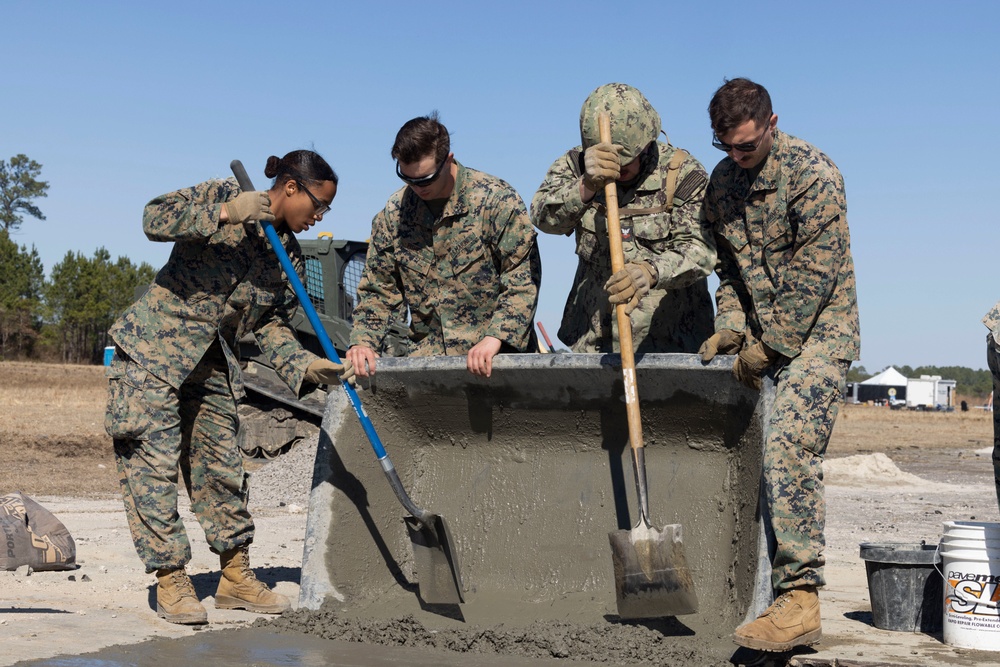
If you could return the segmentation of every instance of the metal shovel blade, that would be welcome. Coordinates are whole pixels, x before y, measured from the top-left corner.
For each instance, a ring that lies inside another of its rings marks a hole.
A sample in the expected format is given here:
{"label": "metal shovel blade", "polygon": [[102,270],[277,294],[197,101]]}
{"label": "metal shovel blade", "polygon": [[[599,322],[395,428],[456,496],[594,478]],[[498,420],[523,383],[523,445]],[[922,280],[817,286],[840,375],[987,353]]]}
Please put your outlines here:
{"label": "metal shovel blade", "polygon": [[618,614],[623,619],[652,618],[696,613],[698,606],[691,573],[684,555],[682,529],[680,524],[667,525],[660,531],[641,522],[631,530],[617,530],[609,533],[609,541],[612,549]]}
{"label": "metal shovel blade", "polygon": [[431,604],[458,604],[464,602],[463,589],[457,554],[450,531],[443,516],[431,514],[423,521],[413,516],[404,517],[412,545],[420,595],[424,602]]}

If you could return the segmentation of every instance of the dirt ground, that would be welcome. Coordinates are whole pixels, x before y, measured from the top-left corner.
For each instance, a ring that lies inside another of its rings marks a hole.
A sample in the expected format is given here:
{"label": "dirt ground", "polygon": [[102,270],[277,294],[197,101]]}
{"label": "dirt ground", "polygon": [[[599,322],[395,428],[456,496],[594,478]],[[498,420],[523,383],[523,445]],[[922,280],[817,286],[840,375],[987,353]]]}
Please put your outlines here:
{"label": "dirt ground", "polygon": [[[78,654],[117,644],[130,644],[152,638],[188,638],[205,633],[160,622],[152,609],[153,589],[133,550],[120,502],[111,444],[103,429],[105,391],[104,368],[0,362],[0,453],[0,495],[17,490],[35,498],[58,516],[76,537],[80,569],[69,572],[0,572],[0,637],[4,637],[0,665],[64,654]],[[816,656],[848,647],[857,665],[878,658],[885,664],[996,664],[983,654],[953,649],[926,635],[881,631],[872,627],[864,565],[857,556],[860,542],[937,542],[944,520],[1000,521],[991,478],[992,415],[982,410],[920,413],[863,406],[844,406],[827,456],[828,542],[828,586],[823,595],[824,640]],[[306,517],[302,495],[289,488],[287,498],[271,496],[251,507],[258,525],[253,564],[262,579],[296,600]],[[192,528],[194,558],[189,569],[200,597],[205,597],[212,629],[244,628],[258,617],[243,612],[215,610],[210,601],[217,581],[218,559],[209,552],[196,528]],[[553,656],[562,658],[562,664],[594,664],[599,655],[575,652],[568,638]],[[353,641],[363,634],[348,624],[335,639]],[[264,476],[269,468],[256,462],[247,468]],[[197,522],[182,503],[182,514],[191,528]],[[897,648],[889,663],[886,650]],[[670,664],[653,660],[644,664]]]}
{"label": "dirt ground", "polygon": [[0,472],[0,494],[18,490],[31,496],[70,496],[82,498],[118,498],[119,488],[111,441],[104,429],[106,383],[104,367],[34,363],[0,362],[0,451],[5,453]]}

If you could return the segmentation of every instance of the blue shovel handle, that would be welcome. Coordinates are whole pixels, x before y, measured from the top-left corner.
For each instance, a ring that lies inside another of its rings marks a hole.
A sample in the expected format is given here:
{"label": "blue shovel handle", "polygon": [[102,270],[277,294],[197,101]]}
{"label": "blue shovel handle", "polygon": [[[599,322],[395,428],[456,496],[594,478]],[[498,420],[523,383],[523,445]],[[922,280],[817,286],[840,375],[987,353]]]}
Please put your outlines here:
{"label": "blue shovel handle", "polygon": [[[419,571],[419,584],[422,597],[430,603],[464,603],[463,586],[454,542],[443,517],[416,506],[408,495],[371,422],[362,405],[355,389],[346,383],[340,383],[347,394],[390,485],[399,501],[413,517],[405,519],[414,547],[415,560]],[[271,223],[263,220],[259,222],[277,257],[328,358],[337,363],[341,362],[284,247]],[[253,186],[241,162],[235,159],[230,165],[242,191],[253,191]]]}

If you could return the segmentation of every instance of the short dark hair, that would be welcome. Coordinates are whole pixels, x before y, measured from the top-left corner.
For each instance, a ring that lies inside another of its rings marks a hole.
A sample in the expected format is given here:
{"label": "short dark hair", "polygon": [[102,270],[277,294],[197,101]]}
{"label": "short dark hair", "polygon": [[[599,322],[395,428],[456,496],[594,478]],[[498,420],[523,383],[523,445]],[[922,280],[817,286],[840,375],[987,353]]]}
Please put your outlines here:
{"label": "short dark hair", "polygon": [[282,159],[272,155],[268,157],[264,172],[266,177],[273,179],[273,185],[281,185],[290,180],[295,181],[303,185],[310,184],[316,184],[326,181],[331,181],[337,185],[339,181],[338,176],[326,160],[317,153],[309,150],[296,150],[286,154]]}
{"label": "short dark hair", "polygon": [[724,83],[714,94],[708,108],[712,128],[717,136],[722,136],[748,120],[753,120],[757,128],[769,121],[773,113],[771,100],[768,92],[763,86],[745,78],[735,78]]}
{"label": "short dark hair", "polygon": [[448,130],[438,119],[437,110],[428,115],[411,119],[404,124],[397,133],[391,152],[392,157],[400,163],[412,163],[420,160],[428,155],[433,154],[437,164],[443,162],[450,152],[450,136]]}

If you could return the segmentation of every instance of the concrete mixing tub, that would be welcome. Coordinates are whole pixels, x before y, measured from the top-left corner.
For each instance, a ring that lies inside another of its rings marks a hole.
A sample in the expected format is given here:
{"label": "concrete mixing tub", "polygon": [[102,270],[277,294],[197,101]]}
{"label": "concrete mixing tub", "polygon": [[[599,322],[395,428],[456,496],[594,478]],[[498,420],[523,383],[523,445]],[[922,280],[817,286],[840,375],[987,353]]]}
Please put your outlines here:
{"label": "concrete mixing tub", "polygon": [[[447,518],[458,549],[467,603],[449,611],[423,606],[416,593],[411,547],[402,518],[404,511],[392,492],[352,409],[341,391],[331,392],[320,442],[307,523],[300,606],[315,609],[328,599],[346,614],[384,618],[410,613],[425,622],[441,615],[471,622],[519,624],[540,618],[597,623],[616,616],[615,589],[608,531],[633,527],[636,511],[621,374],[618,355],[547,354],[498,356],[491,379],[475,378],[466,371],[464,358],[380,359],[374,388],[361,392],[362,401],[414,503]],[[765,401],[731,379],[731,357],[703,365],[696,355],[648,354],[638,359],[637,374],[653,520],[659,525],[682,523],[687,557],[694,571],[700,612],[680,619],[685,625],[727,631],[768,601],[766,562],[757,513]]]}

